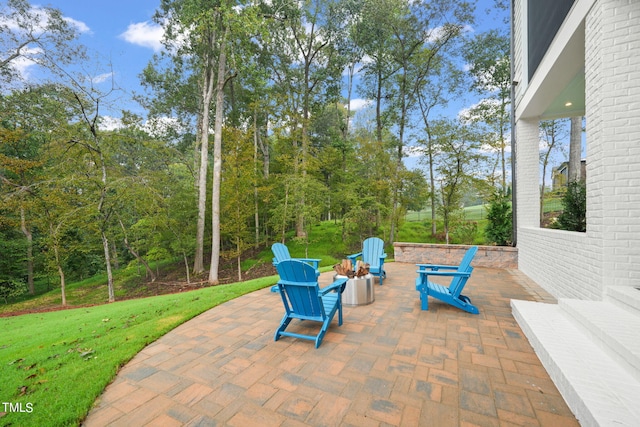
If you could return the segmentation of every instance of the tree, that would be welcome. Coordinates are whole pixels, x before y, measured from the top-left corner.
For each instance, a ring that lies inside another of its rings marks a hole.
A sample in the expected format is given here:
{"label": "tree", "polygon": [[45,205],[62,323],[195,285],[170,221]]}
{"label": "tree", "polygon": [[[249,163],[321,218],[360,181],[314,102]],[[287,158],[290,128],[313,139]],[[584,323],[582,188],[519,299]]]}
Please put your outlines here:
{"label": "tree", "polygon": [[[325,102],[337,100],[339,82],[344,62],[337,54],[336,43],[346,35],[344,25],[345,17],[343,6],[338,2],[323,0],[313,0],[300,5],[277,4],[286,14],[286,19],[275,22],[275,33],[271,35],[273,60],[272,71],[279,95],[286,104],[286,109],[281,112],[281,126],[291,137],[293,160],[291,164],[295,173],[301,175],[297,182],[306,182],[309,171],[312,153],[311,149],[310,126],[312,112],[317,112]],[[308,201],[303,194],[295,194],[297,218],[296,223],[296,236],[303,237],[306,226],[304,214],[307,210],[304,205]],[[291,189],[301,189],[305,186],[295,186]]]}
{"label": "tree", "polygon": [[[78,36],[78,28],[74,27],[69,21],[64,19],[60,11],[50,7],[32,7],[27,0],[10,0],[4,5],[0,6],[0,83],[5,90],[23,79],[16,66],[17,63],[39,65],[43,69],[57,75],[65,73],[64,66],[76,61],[86,58],[84,46],[75,43]],[[27,199],[20,197],[23,202],[19,205],[21,229],[27,241],[28,288],[30,293],[34,294],[33,247],[33,236],[27,216],[27,207],[24,203]],[[27,123],[23,122],[18,125],[17,133],[22,132],[19,128]]]}
{"label": "tree", "polygon": [[[25,241],[18,236],[13,227],[11,227],[3,221],[0,222],[0,251],[3,255],[0,259],[0,298],[7,303],[9,299],[21,295],[27,291],[27,287],[23,278],[25,272],[24,267]],[[3,212],[0,211],[0,220]]]}
{"label": "tree", "polygon": [[439,210],[443,220],[446,244],[449,243],[451,227],[455,217],[455,213],[461,209],[461,202],[464,190],[470,186],[476,178],[474,174],[474,166],[478,165],[482,159],[482,155],[478,152],[479,142],[471,127],[458,122],[442,120],[433,128],[441,150],[441,157],[435,171],[439,174],[441,203]]}
{"label": "tree", "polygon": [[459,96],[464,89],[463,74],[453,62],[453,58],[442,55],[427,62],[429,66],[424,68],[418,75],[416,79],[417,91],[417,101],[424,128],[424,137],[418,140],[418,147],[423,154],[428,168],[428,176],[430,187],[431,213],[431,235],[436,236],[436,226],[437,204],[435,170],[436,159],[439,150],[431,130],[432,112],[439,107],[446,107],[451,96]]}
{"label": "tree", "polygon": [[253,178],[252,171],[253,145],[251,139],[251,134],[247,134],[238,129],[225,129],[225,142],[223,162],[224,176],[224,186],[222,186],[222,210],[221,233],[224,240],[228,241],[232,249],[222,252],[229,258],[236,257],[237,265],[238,281],[242,281],[241,256],[246,249],[251,246],[249,223],[253,212],[246,208],[251,205],[253,196]]}
{"label": "tree", "polygon": [[85,58],[85,47],[74,43],[78,36],[78,28],[64,18],[59,10],[51,7],[32,7],[27,0],[8,0],[6,5],[0,7],[0,83],[10,83],[21,78],[15,65],[18,61],[36,64],[54,73],[60,73],[63,66]]}
{"label": "tree", "polygon": [[[360,244],[365,238],[372,236],[379,236],[388,231],[387,226],[392,219],[392,191],[393,187],[392,178],[401,175],[395,170],[397,166],[391,144],[384,144],[385,149],[381,149],[376,134],[376,130],[358,129],[355,136],[355,145],[353,154],[349,156],[346,187],[341,193],[345,199],[340,201],[346,206],[343,218],[343,231],[345,240],[352,236],[354,243]],[[393,138],[386,131],[383,138]]]}
{"label": "tree", "polygon": [[11,112],[7,114],[7,110],[3,111],[7,116],[0,130],[0,188],[2,192],[2,198],[6,208],[15,210],[17,218],[13,220],[19,223],[19,227],[26,240],[26,252],[24,258],[26,262],[26,274],[29,292],[34,295],[33,244],[32,224],[28,215],[33,201],[31,187],[41,170],[42,165],[39,158],[39,152],[42,144],[42,140],[14,121],[21,113]]}
{"label": "tree", "polygon": [[200,145],[200,164],[198,176],[198,212],[197,243],[194,264],[194,272],[204,272],[203,259],[203,249],[205,222],[208,161],[208,148],[210,129],[210,111],[214,106],[213,135],[213,169],[211,195],[212,211],[212,220],[211,263],[209,271],[209,284],[218,284],[218,266],[220,250],[220,190],[222,163],[222,127],[224,115],[225,87],[229,79],[235,76],[235,72],[227,63],[234,46],[253,36],[252,30],[255,26],[255,16],[251,7],[237,7],[236,2],[222,2],[218,4],[200,0],[163,0],[155,17],[157,21],[165,26],[165,44],[173,48],[167,52],[172,62],[187,63],[185,71],[193,74],[198,82],[198,114],[197,139]]}
{"label": "tree", "polygon": [[586,184],[582,181],[573,181],[568,183],[567,190],[562,201],[563,207],[563,211],[558,218],[558,224],[561,229],[570,231],[585,232],[586,230]]}
{"label": "tree", "polygon": [[550,160],[553,158],[552,153],[560,147],[561,142],[566,136],[566,129],[565,122],[561,120],[550,120],[546,121],[540,122],[541,141],[545,144],[547,150],[541,150],[540,156],[540,160],[542,167],[542,178],[540,192],[540,220],[543,221],[544,217],[544,200],[546,188],[546,178],[547,170]]}
{"label": "tree", "polygon": [[403,179],[400,191],[401,197],[401,205],[406,207],[406,210],[419,211],[425,208],[430,196],[430,191],[429,186],[423,172],[420,170],[413,170],[411,171],[407,171]]}
{"label": "tree", "polygon": [[506,151],[508,130],[510,126],[510,118],[509,113],[511,82],[510,59],[510,45],[508,36],[497,30],[492,30],[480,34],[468,44],[464,55],[469,65],[469,70],[474,80],[472,87],[480,94],[488,96],[471,110],[471,115],[476,121],[486,123],[490,131],[485,142],[489,147],[497,152],[496,163],[500,165],[500,183],[503,190],[507,187],[506,178],[507,174],[506,159]]}
{"label": "tree", "polygon": [[500,246],[505,246],[511,244],[513,232],[512,221],[512,217],[510,196],[498,188],[493,195],[490,200],[487,216],[488,223],[485,229],[485,235],[488,241]]}
{"label": "tree", "polygon": [[[95,191],[93,194],[98,227],[103,247],[104,259],[107,273],[108,297],[109,302],[115,302],[115,294],[109,233],[109,223],[112,218],[115,198],[112,190],[108,172],[109,155],[107,143],[99,129],[100,109],[101,102],[109,94],[99,94],[94,91],[85,90],[84,93],[73,93],[76,100],[82,127],[77,136],[73,136],[67,142],[69,149],[76,149],[90,157],[91,162],[87,169],[91,189]],[[78,158],[82,159],[84,157],[81,153]]]}
{"label": "tree", "polygon": [[382,143],[383,129],[386,125],[386,119],[383,115],[383,103],[386,99],[389,79],[393,74],[392,57],[393,47],[391,43],[392,37],[392,29],[388,21],[396,16],[400,7],[400,2],[396,0],[365,0],[362,12],[362,18],[357,24],[352,34],[355,39],[356,44],[370,60],[363,64],[361,90],[368,99],[373,99],[375,103],[375,133],[377,142]]}
{"label": "tree", "polygon": [[[376,133],[378,141],[382,141],[383,127],[392,127],[398,134],[393,140],[398,173],[402,171],[402,164],[405,153],[406,134],[410,127],[412,114],[420,101],[420,92],[428,87],[430,78],[444,63],[447,56],[452,55],[465,25],[473,21],[469,3],[460,1],[436,1],[416,3],[399,0],[368,0],[365,4],[356,39],[363,52],[371,58],[369,63],[364,66],[363,87],[367,96],[376,101]],[[399,202],[398,190],[402,179],[397,175],[393,181],[395,185],[392,204],[394,218],[398,218]],[[394,240],[396,223],[391,222],[389,239]]]}
{"label": "tree", "polygon": [[570,120],[570,139],[569,156],[568,179],[569,182],[573,182],[582,179],[581,174],[581,163],[582,129],[582,117],[572,117]]}

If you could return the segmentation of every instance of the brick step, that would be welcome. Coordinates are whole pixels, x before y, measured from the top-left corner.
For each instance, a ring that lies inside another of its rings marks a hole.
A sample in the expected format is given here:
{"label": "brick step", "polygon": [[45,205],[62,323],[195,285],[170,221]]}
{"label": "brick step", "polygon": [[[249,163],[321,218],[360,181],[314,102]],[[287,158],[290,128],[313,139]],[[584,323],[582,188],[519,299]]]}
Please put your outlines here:
{"label": "brick step", "polygon": [[628,286],[607,286],[606,291],[605,300],[617,305],[636,314],[636,315],[640,316],[640,288]]}
{"label": "brick step", "polygon": [[640,407],[637,403],[637,396],[640,396],[640,383],[625,365],[618,362],[604,347],[601,341],[592,339],[572,316],[569,312],[558,304],[547,304],[528,301],[512,300],[511,305],[514,316],[558,389],[582,426],[637,426],[640,418]]}

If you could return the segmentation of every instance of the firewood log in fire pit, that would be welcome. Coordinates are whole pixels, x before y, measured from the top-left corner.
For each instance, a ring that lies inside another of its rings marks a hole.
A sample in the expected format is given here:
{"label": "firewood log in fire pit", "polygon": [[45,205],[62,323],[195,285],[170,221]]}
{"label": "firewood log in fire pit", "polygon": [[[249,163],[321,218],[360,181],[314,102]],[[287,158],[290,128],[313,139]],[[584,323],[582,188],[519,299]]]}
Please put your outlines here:
{"label": "firewood log in fire pit", "polygon": [[349,277],[347,278],[361,277],[369,274],[369,270],[370,268],[369,264],[363,262],[359,260],[356,262],[356,266],[354,267],[350,259],[343,259],[341,263],[334,265],[334,271],[339,275]]}

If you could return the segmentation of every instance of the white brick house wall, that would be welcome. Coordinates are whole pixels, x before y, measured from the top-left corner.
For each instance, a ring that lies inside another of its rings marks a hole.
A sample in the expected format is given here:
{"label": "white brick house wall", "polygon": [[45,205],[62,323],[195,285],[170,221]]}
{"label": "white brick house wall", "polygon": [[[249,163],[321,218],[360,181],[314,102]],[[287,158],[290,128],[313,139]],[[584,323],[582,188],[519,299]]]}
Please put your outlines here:
{"label": "white brick house wall", "polygon": [[[605,287],[611,285],[640,287],[640,0],[576,0],[572,13],[580,6],[585,12],[585,90],[587,135],[587,233],[579,233],[539,229],[539,199],[535,194],[539,184],[538,135],[538,117],[516,117],[517,206],[519,269],[525,273],[557,298],[602,299]],[[524,67],[516,66],[515,80],[526,81]],[[517,111],[523,111],[517,103],[524,98],[519,91],[516,100]],[[514,64],[522,63],[523,55]]]}
{"label": "white brick house wall", "polygon": [[[525,45],[526,41],[523,34],[523,30],[526,18],[524,2],[517,1],[513,6],[512,16],[513,46],[513,54],[514,58],[512,58],[515,76],[523,76],[526,72],[523,68],[527,61]],[[515,82],[511,82],[515,85],[515,95],[516,99],[520,99],[527,83],[526,80],[519,78],[514,78]]]}

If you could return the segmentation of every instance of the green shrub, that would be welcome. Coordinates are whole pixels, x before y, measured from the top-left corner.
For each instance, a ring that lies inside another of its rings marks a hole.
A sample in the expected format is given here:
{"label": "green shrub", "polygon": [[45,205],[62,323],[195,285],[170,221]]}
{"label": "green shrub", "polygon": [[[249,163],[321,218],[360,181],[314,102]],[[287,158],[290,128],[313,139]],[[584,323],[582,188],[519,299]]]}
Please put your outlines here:
{"label": "green shrub", "polygon": [[27,287],[24,281],[9,279],[11,280],[0,281],[0,298],[7,304],[9,300],[27,293]]}
{"label": "green shrub", "polygon": [[458,244],[462,244],[469,245],[474,244],[476,239],[476,235],[478,230],[478,223],[475,221],[460,221],[455,224],[453,228],[452,235],[452,242]]}
{"label": "green shrub", "polygon": [[509,246],[513,240],[512,214],[510,201],[508,196],[502,191],[496,191],[490,200],[487,216],[488,223],[485,229],[485,235],[488,241],[500,246]]}
{"label": "green shrub", "polygon": [[557,224],[560,229],[571,231],[584,232],[586,231],[586,186],[584,182],[580,181],[569,182],[565,195],[562,200],[563,208],[563,212],[559,215]]}

